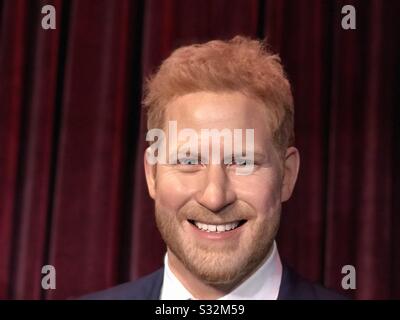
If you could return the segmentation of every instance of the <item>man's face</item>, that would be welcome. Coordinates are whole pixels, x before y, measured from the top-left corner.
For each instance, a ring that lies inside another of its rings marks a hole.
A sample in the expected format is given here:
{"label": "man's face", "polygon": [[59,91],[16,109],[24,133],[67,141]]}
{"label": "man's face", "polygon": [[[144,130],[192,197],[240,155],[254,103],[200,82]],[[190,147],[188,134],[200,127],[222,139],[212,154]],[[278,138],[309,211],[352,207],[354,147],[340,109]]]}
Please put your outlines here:
{"label": "man's face", "polygon": [[[295,177],[285,182],[285,164],[279,156],[273,145],[267,123],[267,112],[261,102],[239,93],[223,93],[197,92],[178,97],[166,105],[165,121],[177,121],[178,131],[184,128],[192,128],[200,135],[201,129],[242,129],[254,129],[254,168],[250,175],[238,175],[236,171],[237,163],[224,164],[223,140],[221,138],[221,164],[214,164],[211,158],[208,164],[196,164],[190,159],[180,159],[177,164],[158,164],[154,166],[146,165],[146,175],[150,194],[155,200],[157,225],[170,253],[190,272],[203,281],[212,284],[222,284],[237,283],[257,267],[267,255],[279,226],[281,202],[287,200],[293,188]],[[292,165],[292,174],[297,175],[298,163],[297,167]],[[207,142],[200,139],[198,147]],[[295,155],[298,161],[297,150],[293,148]]]}

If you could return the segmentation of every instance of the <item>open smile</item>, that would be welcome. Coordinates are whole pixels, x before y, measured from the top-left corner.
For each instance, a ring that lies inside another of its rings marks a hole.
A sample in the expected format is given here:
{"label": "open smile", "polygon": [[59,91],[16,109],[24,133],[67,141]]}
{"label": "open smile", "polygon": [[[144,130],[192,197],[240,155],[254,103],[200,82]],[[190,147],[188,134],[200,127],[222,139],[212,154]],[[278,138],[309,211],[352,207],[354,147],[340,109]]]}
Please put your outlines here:
{"label": "open smile", "polygon": [[188,220],[189,224],[190,223],[199,229],[199,230],[211,233],[222,233],[232,231],[240,227],[248,221],[246,220],[239,220],[227,223],[219,224],[210,224],[197,221],[193,220]]}

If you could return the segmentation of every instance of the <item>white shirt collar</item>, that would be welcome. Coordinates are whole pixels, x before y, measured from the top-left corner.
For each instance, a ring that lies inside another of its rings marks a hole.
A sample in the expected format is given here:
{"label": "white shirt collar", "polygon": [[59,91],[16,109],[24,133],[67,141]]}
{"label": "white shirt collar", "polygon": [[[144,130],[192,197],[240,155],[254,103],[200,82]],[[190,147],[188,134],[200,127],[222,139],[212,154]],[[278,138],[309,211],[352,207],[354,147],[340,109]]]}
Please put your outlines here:
{"label": "white shirt collar", "polygon": [[[271,254],[269,256],[257,270],[247,279],[232,291],[226,295],[217,300],[276,300],[278,296],[282,275],[282,265],[275,241],[274,241]],[[163,300],[181,300],[194,299],[190,293],[176,277],[173,273],[168,264],[168,254],[166,254],[164,260],[164,269],[163,282],[160,299]]]}

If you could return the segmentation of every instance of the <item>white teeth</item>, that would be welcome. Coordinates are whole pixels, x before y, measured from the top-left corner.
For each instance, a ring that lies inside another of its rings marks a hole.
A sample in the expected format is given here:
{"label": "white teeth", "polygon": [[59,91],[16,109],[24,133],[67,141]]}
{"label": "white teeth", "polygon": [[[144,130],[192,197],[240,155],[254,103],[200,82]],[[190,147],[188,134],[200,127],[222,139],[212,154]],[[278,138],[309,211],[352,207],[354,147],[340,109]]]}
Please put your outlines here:
{"label": "white teeth", "polygon": [[203,230],[207,230],[207,225],[202,223],[198,223],[198,227]]}
{"label": "white teeth", "polygon": [[238,226],[239,222],[239,221],[234,222],[226,224],[216,225],[206,224],[199,222],[195,221],[194,224],[200,229],[209,232],[223,232],[235,229]]}

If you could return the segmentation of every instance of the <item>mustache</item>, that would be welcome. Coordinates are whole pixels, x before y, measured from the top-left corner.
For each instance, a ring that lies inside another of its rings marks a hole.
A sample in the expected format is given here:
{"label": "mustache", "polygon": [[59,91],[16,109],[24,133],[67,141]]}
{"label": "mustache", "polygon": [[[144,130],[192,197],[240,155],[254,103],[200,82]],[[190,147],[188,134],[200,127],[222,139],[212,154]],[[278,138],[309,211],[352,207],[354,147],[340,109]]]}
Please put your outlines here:
{"label": "mustache", "polygon": [[250,218],[255,216],[254,210],[250,206],[242,204],[237,204],[228,206],[219,211],[215,212],[210,210],[203,206],[195,204],[185,206],[178,212],[182,219],[191,220],[212,224],[230,223],[231,222],[243,220],[249,220]]}

